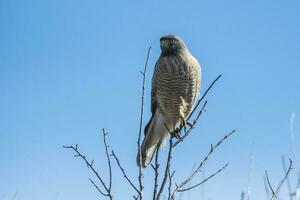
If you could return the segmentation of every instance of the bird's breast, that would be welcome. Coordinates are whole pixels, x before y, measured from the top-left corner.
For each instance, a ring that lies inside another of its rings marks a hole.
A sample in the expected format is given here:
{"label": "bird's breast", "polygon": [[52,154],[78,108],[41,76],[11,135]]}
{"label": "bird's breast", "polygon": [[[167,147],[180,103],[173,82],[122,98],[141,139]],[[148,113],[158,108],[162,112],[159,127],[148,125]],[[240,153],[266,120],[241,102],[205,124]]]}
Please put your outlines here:
{"label": "bird's breast", "polygon": [[175,56],[167,56],[159,59],[157,64],[155,70],[153,78],[153,95],[155,95],[159,106],[161,110],[167,117],[171,118],[176,121],[180,118],[180,115],[188,115],[191,109],[194,105],[195,100],[197,96],[199,88],[199,66],[194,63],[189,57]]}

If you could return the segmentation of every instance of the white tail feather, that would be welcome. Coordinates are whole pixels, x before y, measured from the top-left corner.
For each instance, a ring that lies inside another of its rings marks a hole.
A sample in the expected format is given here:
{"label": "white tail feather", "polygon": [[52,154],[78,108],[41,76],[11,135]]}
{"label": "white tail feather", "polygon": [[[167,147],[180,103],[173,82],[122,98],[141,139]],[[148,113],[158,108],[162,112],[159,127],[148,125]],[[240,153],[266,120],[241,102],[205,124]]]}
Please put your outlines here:
{"label": "white tail feather", "polygon": [[[169,134],[168,130],[167,130],[166,126],[171,127],[166,122],[165,118],[164,117],[157,109],[154,115],[151,119],[145,130],[145,137],[141,146],[142,167],[147,167],[151,161],[154,154],[157,148],[161,147],[164,143],[165,140]],[[137,164],[140,165],[139,156],[138,154],[137,159]]]}

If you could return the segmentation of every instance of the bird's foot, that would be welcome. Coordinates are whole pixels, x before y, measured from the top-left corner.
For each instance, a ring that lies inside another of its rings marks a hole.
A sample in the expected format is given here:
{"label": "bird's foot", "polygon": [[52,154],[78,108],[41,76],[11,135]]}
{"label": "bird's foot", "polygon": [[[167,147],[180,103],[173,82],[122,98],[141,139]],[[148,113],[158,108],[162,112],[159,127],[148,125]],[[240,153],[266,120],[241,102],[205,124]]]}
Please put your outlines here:
{"label": "bird's foot", "polygon": [[182,140],[182,139],[180,135],[180,130],[181,129],[177,128],[172,132],[170,133],[171,135],[171,137],[175,137],[177,139]]}
{"label": "bird's foot", "polygon": [[185,132],[186,132],[186,128],[188,125],[191,129],[193,126],[193,125],[185,119],[182,117],[180,120],[180,130],[183,126]]}

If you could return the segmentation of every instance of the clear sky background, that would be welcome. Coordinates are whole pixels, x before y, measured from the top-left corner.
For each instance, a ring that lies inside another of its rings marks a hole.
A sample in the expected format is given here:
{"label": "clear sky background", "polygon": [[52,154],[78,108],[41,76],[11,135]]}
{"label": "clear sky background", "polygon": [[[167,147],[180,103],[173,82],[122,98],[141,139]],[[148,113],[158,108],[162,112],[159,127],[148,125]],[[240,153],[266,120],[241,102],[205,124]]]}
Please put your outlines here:
{"label": "clear sky background", "polygon": [[[61,148],[62,145],[79,144],[80,149],[93,159],[101,174],[107,175],[101,131],[103,127],[110,132],[108,139],[110,145],[116,152],[130,176],[135,177],[137,173],[135,161],[140,105],[141,82],[142,78],[139,72],[143,67],[148,47],[152,46],[147,77],[145,112],[145,124],[150,116],[150,82],[155,62],[160,53],[159,38],[166,33],[177,34],[182,37],[195,57],[199,59],[203,71],[202,93],[221,72],[223,76],[208,96],[207,110],[191,137],[175,150],[173,166],[176,170],[175,180],[179,181],[190,173],[194,163],[198,163],[209,149],[210,144],[215,142],[232,129],[238,128],[239,132],[225,143],[207,164],[205,170],[206,175],[230,161],[230,165],[223,173],[208,182],[204,188],[195,189],[191,194],[191,199],[199,199],[204,190],[204,200],[240,199],[240,193],[247,188],[250,157],[254,145],[253,175],[251,180],[252,196],[255,200],[265,199],[263,178],[265,169],[268,169],[273,183],[277,184],[282,176],[281,156],[293,157],[289,138],[290,114],[295,113],[294,130],[296,146],[300,144],[299,128],[300,120],[300,79],[300,2],[296,0],[281,1],[265,0],[239,1],[235,0],[191,1],[114,1],[93,0],[89,1],[69,0],[55,0],[51,1],[35,0],[0,0],[0,200],[16,199],[21,200],[68,200],[99,199],[98,194],[89,182],[87,177],[92,177],[81,160],[73,158],[73,152]],[[124,179],[114,163],[114,192],[117,199],[130,199],[133,192]],[[150,194],[151,168],[145,173],[147,185],[146,194]],[[291,175],[295,185],[296,175],[295,171]],[[298,147],[295,160],[300,161]],[[285,187],[280,196],[287,196]],[[203,175],[199,175],[196,180],[200,181]]]}

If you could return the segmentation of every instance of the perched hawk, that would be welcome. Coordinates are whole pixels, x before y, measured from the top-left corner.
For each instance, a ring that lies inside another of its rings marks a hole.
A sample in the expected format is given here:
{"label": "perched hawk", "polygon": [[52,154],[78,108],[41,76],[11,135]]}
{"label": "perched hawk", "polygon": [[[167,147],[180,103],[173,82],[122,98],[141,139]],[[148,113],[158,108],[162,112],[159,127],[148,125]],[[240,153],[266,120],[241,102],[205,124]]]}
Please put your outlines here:
{"label": "perched hawk", "polygon": [[[196,59],[191,54],[182,39],[174,35],[165,35],[160,40],[161,54],[156,64],[152,80],[152,89],[151,106],[152,116],[145,128],[144,132],[145,136],[141,148],[142,167],[147,167],[151,161],[154,153],[158,147],[162,146],[166,137],[168,137],[170,132],[174,132],[179,124],[185,125],[187,117],[189,116],[196,102],[199,92],[201,77],[201,70],[200,65]],[[138,154],[137,161],[138,165],[140,165],[139,156]]]}

